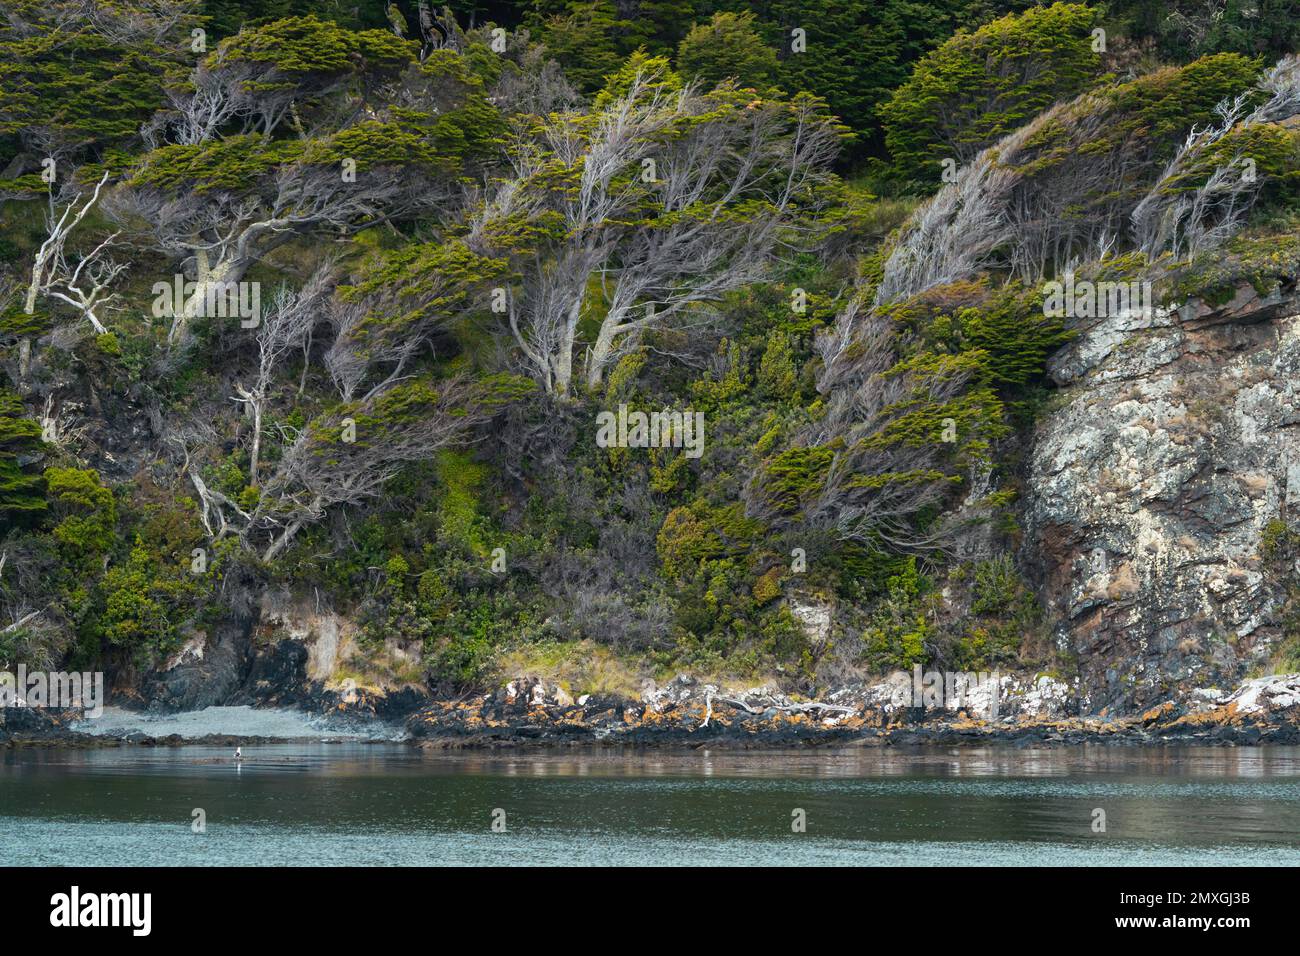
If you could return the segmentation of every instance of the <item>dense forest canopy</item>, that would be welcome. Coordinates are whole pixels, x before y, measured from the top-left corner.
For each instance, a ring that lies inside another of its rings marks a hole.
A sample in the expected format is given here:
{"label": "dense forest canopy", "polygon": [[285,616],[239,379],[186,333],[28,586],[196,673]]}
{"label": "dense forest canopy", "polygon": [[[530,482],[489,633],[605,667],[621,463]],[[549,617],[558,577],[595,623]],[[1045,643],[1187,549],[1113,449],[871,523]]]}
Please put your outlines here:
{"label": "dense forest canopy", "polygon": [[[432,4],[306,0],[0,0],[0,527],[0,664],[69,662],[146,669],[268,588],[310,592],[358,619],[370,649],[396,633],[423,646],[419,672],[395,676],[456,690],[481,685],[506,665],[545,657],[786,675],[813,688],[851,673],[913,664],[1058,666],[1031,585],[1014,562],[1023,441],[1050,399],[1047,359],[1078,333],[1076,317],[1044,309],[1045,283],[1066,277],[1151,282],[1166,302],[1248,280],[1270,289],[1296,280],[1300,18],[1287,0],[1038,4],[989,0],[584,0]],[[829,635],[811,639],[798,607],[831,597],[847,609]],[[627,427],[655,411],[661,440],[640,445]],[[597,440],[602,412],[622,422],[621,442]],[[702,454],[680,440],[699,415]]]}

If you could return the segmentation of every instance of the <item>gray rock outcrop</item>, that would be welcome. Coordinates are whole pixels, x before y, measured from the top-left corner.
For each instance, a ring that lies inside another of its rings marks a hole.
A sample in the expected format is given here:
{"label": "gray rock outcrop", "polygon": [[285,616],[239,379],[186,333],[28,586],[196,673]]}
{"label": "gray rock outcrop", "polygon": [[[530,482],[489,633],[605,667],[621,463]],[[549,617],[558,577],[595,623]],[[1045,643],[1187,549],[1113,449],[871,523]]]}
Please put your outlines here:
{"label": "gray rock outcrop", "polygon": [[1295,295],[1260,296],[1248,287],[1219,308],[1193,302],[1177,311],[1130,312],[1098,320],[1052,360],[1050,371],[1063,390],[1035,433],[1025,485],[1026,554],[1039,575],[1040,592],[1054,617],[1060,649],[1075,656],[1079,667],[1080,711],[1133,710],[1207,686],[1236,686],[1249,672],[1265,672],[1280,629],[1277,615],[1282,595],[1265,573],[1259,547],[1266,525],[1300,506],[1300,305]]}

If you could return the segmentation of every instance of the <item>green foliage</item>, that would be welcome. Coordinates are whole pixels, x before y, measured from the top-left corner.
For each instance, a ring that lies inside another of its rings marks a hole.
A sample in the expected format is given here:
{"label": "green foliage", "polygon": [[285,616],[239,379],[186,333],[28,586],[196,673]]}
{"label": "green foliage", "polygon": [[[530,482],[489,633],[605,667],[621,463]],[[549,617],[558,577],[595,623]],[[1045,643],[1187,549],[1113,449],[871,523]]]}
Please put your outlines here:
{"label": "green foliage", "polygon": [[474,70],[470,58],[473,48],[464,56],[445,49],[430,52],[420,65],[421,76],[436,89],[431,109],[404,110],[398,116],[420,131],[439,159],[440,168],[452,169],[460,165],[472,166],[495,160],[507,138],[507,120],[491,100],[483,80]]}
{"label": "green foliage", "polygon": [[[1003,406],[990,386],[979,381],[988,365],[988,357],[979,351],[967,351],[955,355],[922,351],[902,360],[885,374],[894,377],[904,377],[912,383],[907,396],[886,408],[887,422],[860,441],[858,447],[865,450],[886,449],[892,446],[921,447],[939,445],[950,449],[947,456],[955,470],[962,470],[968,464],[987,459],[991,442],[1006,435],[1009,431],[1003,420]],[[898,472],[853,479],[850,483],[865,487],[883,482],[919,480],[931,477],[929,473]],[[971,383],[950,398],[943,398],[948,382]],[[957,474],[948,474],[948,480],[958,480]]]}
{"label": "green foliage", "polygon": [[537,22],[540,37],[548,54],[556,59],[564,68],[566,76],[579,90],[590,93],[600,89],[608,76],[616,72],[621,63],[615,33],[616,16],[613,4],[604,0],[566,4],[563,12],[555,12]]}
{"label": "green foliage", "polygon": [[719,342],[716,352],[723,361],[721,375],[709,370],[701,379],[691,383],[691,392],[697,404],[704,408],[712,408],[738,399],[750,390],[750,379],[747,359],[739,343],[724,338]]}
{"label": "green foliage", "polygon": [[741,13],[718,12],[706,23],[694,26],[678,46],[676,63],[680,73],[711,86],[728,79],[734,79],[743,87],[765,88],[775,82],[779,67],[775,51],[767,46],[756,30],[754,15],[748,11]]}
{"label": "green foliage", "polygon": [[664,573],[672,578],[685,579],[697,574],[707,563],[729,556],[741,554],[752,541],[760,526],[744,516],[742,506],[738,503],[719,508],[710,507],[703,499],[698,499],[690,505],[673,509],[665,518],[657,538],[657,547]]}
{"label": "green foliage", "polygon": [[132,187],[154,187],[174,195],[188,188],[200,193],[214,190],[251,191],[267,176],[283,165],[299,159],[308,144],[299,140],[273,141],[259,134],[248,134],[191,145],[174,144],[161,147],[149,154],[127,182]]}
{"label": "green foliage", "polygon": [[1067,328],[1063,319],[1044,316],[1042,293],[1014,281],[991,291],[985,281],[937,287],[916,300],[896,306],[892,314],[898,323],[917,334],[922,351],[968,357],[978,365],[977,379],[995,389],[1001,399],[1019,410],[1032,398],[1032,389],[1043,381],[1047,359],[1077,333]]}
{"label": "green foliage", "polygon": [[1153,38],[1164,58],[1180,61],[1211,53],[1232,52],[1248,55],[1264,54],[1274,60],[1300,47],[1300,27],[1292,0],[1224,0],[1213,4],[1179,3],[1172,7],[1161,0],[1111,0],[1108,11],[1121,22],[1130,36]]}
{"label": "green foliage", "polygon": [[768,336],[767,345],[759,366],[758,377],[758,385],[768,395],[779,400],[790,400],[797,396],[799,372],[796,363],[794,344],[789,334],[780,329],[774,329]]}
{"label": "green foliage", "polygon": [[318,83],[362,72],[394,73],[413,60],[415,45],[386,30],[349,30],[337,23],[309,15],[279,19],[247,29],[221,42],[208,59],[209,67],[245,62],[267,68],[244,85],[249,92],[265,92],[278,89],[292,89],[307,82]]}
{"label": "green foliage", "polygon": [[1055,3],[998,19],[970,33],[961,32],[916,63],[911,76],[879,109],[886,129],[885,137],[897,176],[937,188],[940,165],[945,158],[966,162],[981,149],[1022,125],[1056,101],[1069,98],[1086,88],[1100,74],[1100,57],[1092,48],[1091,30],[1098,20],[1097,10],[1080,4]]}
{"label": "green foliage", "polygon": [[192,613],[191,605],[200,587],[186,570],[178,565],[162,566],[153,550],[138,536],[126,562],[109,568],[105,574],[102,585],[104,607],[98,622],[100,632],[110,645],[129,649],[140,661],[153,661],[179,647],[181,627]]}
{"label": "green foliage", "polygon": [[101,484],[99,475],[94,470],[52,466],[44,472],[51,514],[58,521],[52,532],[63,547],[71,562],[92,567],[98,558],[108,552],[114,545],[117,520],[117,507],[112,492]]}
{"label": "green foliage", "polygon": [[1138,137],[1150,144],[1149,148],[1159,150],[1181,142],[1187,130],[1193,126],[1208,124],[1215,116],[1215,108],[1224,100],[1251,89],[1259,73],[1261,62],[1238,54],[1225,53],[1202,57],[1185,66],[1165,68],[1100,92],[1115,117],[1105,128],[1104,136],[1089,148],[1098,151],[1115,148],[1131,137]]}
{"label": "green foliage", "polygon": [[[771,453],[775,442],[763,436],[763,462],[745,492],[753,506],[783,528],[795,528],[812,516],[849,512],[864,517],[852,530],[853,546],[841,541],[832,564],[839,564],[842,584],[867,595],[877,591],[897,552],[899,535],[926,541],[974,468],[991,468],[996,475],[998,443],[1027,421],[1039,402],[1048,357],[1072,336],[1060,319],[1044,318],[1040,295],[1012,281],[992,292],[984,280],[940,285],[913,299],[879,307],[880,318],[895,325],[896,363],[875,374],[869,385],[894,399],[874,410],[866,423],[816,430],[821,445],[799,444]],[[889,626],[876,635],[880,660],[900,659],[897,645],[907,636],[909,646],[929,632],[894,600]],[[1010,495],[1001,489],[974,506],[985,519],[999,515]]]}
{"label": "green foliage", "polygon": [[761,606],[774,600],[781,595],[781,589],[782,567],[774,566],[757,579],[752,588],[752,594],[755,601]]}
{"label": "green foliage", "polygon": [[1221,249],[1199,256],[1171,276],[1168,281],[1168,299],[1180,302],[1194,296],[1212,304],[1221,304],[1232,299],[1242,284],[1248,284],[1262,295],[1274,294],[1300,277],[1300,234],[1293,223],[1283,222],[1280,230],[1269,227],[1235,236]]}
{"label": "green foliage", "polygon": [[220,39],[238,32],[241,26],[259,21],[311,15],[350,27],[386,27],[382,3],[360,7],[345,0],[203,0],[201,10],[206,19],[209,35]]}
{"label": "green foliage", "polygon": [[930,644],[934,638],[932,582],[918,570],[915,558],[909,558],[898,574],[892,576],[886,581],[887,595],[874,609],[870,622],[863,635],[867,663],[876,670],[899,669],[910,670],[914,664],[926,665],[930,658]]}
{"label": "green foliage", "polygon": [[[164,102],[164,85],[178,76],[185,47],[180,37],[188,31],[184,17],[169,36],[136,36],[118,41],[88,27],[79,5],[63,0],[40,3],[29,0],[11,0],[12,15],[0,19],[0,135],[13,134],[30,141],[44,155],[110,146],[134,140],[142,123]],[[101,12],[108,20],[115,19],[111,10]]]}
{"label": "green foliage", "polygon": [[669,55],[678,46],[694,16],[695,0],[637,0],[636,6],[623,8],[634,12],[634,16],[624,16],[617,26],[620,53],[627,55],[641,48],[654,55]]}
{"label": "green foliage", "polygon": [[597,110],[604,108],[628,95],[634,82],[639,76],[643,78],[642,97],[649,98],[657,92],[668,93],[679,91],[682,87],[682,79],[670,66],[668,58],[663,56],[652,56],[638,50],[625,59],[616,71],[608,76],[605,84],[595,98],[594,105]]}
{"label": "green foliage", "polygon": [[343,301],[371,301],[375,307],[362,319],[355,332],[358,342],[368,349],[376,349],[383,343],[394,343],[408,338],[417,324],[462,312],[480,297],[489,283],[505,274],[508,265],[504,260],[475,253],[460,239],[434,243],[412,244],[378,256],[366,265],[355,284],[339,289]]}
{"label": "green foliage", "polygon": [[21,400],[11,391],[0,389],[0,525],[25,521],[46,511],[45,479],[31,467],[41,456],[43,449],[40,424],[26,416]]}
{"label": "green foliage", "polygon": [[528,19],[529,24],[541,27],[541,38],[547,49],[565,68],[572,78],[580,79],[584,89],[593,90],[600,84],[589,83],[602,60],[628,56],[641,49],[652,55],[670,54],[677,46],[691,22],[694,10],[693,0],[637,0],[633,4],[608,0],[532,0],[532,12]]}
{"label": "green foliage", "polygon": [[1275,201],[1278,196],[1294,201],[1300,182],[1300,132],[1270,122],[1249,125],[1239,125],[1222,136],[1176,176],[1171,178],[1163,188],[1168,192],[1191,192],[1203,187],[1217,169],[1224,168],[1243,168],[1247,159],[1252,165],[1253,174],[1268,184],[1270,194],[1269,201]]}
{"label": "green foliage", "polygon": [[1300,556],[1300,530],[1280,517],[1268,521],[1261,532],[1259,550],[1266,581],[1276,592],[1284,596],[1277,618],[1282,627],[1282,637],[1273,649],[1272,664],[1274,673],[1288,673],[1300,670],[1300,576],[1296,570],[1296,563]]}
{"label": "green foliage", "polygon": [[784,450],[766,463],[763,471],[762,492],[768,504],[776,513],[793,517],[799,516],[806,503],[812,501],[821,490],[834,459],[837,448],[822,446],[818,447],[795,447]]}
{"label": "green foliage", "polygon": [[479,512],[480,502],[479,495],[487,475],[487,470],[467,453],[445,450],[440,452],[437,462],[437,473],[443,491],[438,511],[440,532],[447,540],[470,554],[485,557],[489,551],[482,519]]}
{"label": "green foliage", "polygon": [[474,687],[483,676],[492,652],[492,640],[490,636],[495,629],[490,608],[482,607],[470,620],[461,621],[469,627],[459,630],[435,648],[429,670],[431,681],[450,684],[456,688]]}
{"label": "green foliage", "polygon": [[1259,552],[1264,561],[1274,564],[1285,565],[1300,555],[1300,530],[1294,529],[1285,521],[1276,517],[1266,524],[1261,534]]}

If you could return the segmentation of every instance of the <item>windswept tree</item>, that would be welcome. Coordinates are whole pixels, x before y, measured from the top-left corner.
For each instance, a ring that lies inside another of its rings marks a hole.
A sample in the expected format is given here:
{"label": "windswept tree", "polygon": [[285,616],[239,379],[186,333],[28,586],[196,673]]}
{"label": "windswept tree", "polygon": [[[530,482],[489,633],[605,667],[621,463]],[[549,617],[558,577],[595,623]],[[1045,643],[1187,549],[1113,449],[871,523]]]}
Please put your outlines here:
{"label": "windswept tree", "polygon": [[1009,415],[1041,381],[1048,356],[1073,335],[1064,320],[1043,314],[1042,279],[1076,268],[1162,270],[1210,248],[1238,228],[1255,195],[1270,182],[1293,177],[1300,164],[1291,124],[1300,112],[1300,74],[1292,57],[1258,77],[1255,63],[1235,54],[1222,54],[1099,89],[1052,107],[972,159],[897,232],[834,323],[818,335],[818,385],[825,411],[801,430],[795,441],[758,468],[746,493],[750,509],[777,524],[804,521],[885,554],[951,550],[959,544],[958,527],[981,512],[980,496],[988,497],[992,443],[1008,432]]}
{"label": "windswept tree", "polygon": [[284,447],[273,471],[267,476],[251,506],[208,487],[195,468],[188,472],[200,499],[203,523],[215,540],[232,534],[246,546],[256,548],[264,562],[279,556],[303,527],[324,517],[332,507],[358,504],[379,494],[387,482],[410,464],[429,460],[441,448],[466,441],[474,429],[490,420],[503,404],[522,395],[520,381],[509,377],[482,379],[407,380],[363,399],[338,403],[306,425]]}
{"label": "windswept tree", "polygon": [[783,252],[806,245],[816,229],[841,130],[815,97],[763,98],[727,85],[707,93],[680,82],[662,60],[635,56],[597,99],[593,110],[540,117],[513,147],[513,173],[499,182],[484,204],[476,231],[492,230],[492,222],[529,223],[533,234],[512,257],[516,274],[508,295],[508,324],[526,369],[551,393],[568,394],[578,373],[589,387],[598,387],[607,369],[651,331],[685,321],[702,306],[764,275]]}
{"label": "windswept tree", "polygon": [[1293,128],[1300,113],[1300,56],[1287,56],[1263,74],[1257,87],[1218,104],[1214,121],[1194,126],[1157,181],[1133,210],[1134,245],[1151,260],[1167,254],[1178,260],[1188,259],[1220,247],[1241,229],[1244,219],[1264,189],[1273,182],[1300,180],[1300,134]]}
{"label": "windswept tree", "polygon": [[236,380],[234,386],[238,399],[246,405],[251,422],[248,477],[250,487],[257,488],[266,412],[280,372],[296,353],[301,353],[305,381],[315,329],[320,324],[331,286],[330,264],[326,263],[315,273],[302,290],[296,293],[282,286],[264,312],[254,334],[256,358],[248,383],[242,378]]}
{"label": "windswept tree", "polygon": [[200,66],[152,128],[159,142],[131,171],[113,211],[148,224],[159,247],[176,258],[195,284],[183,305],[175,309],[169,341],[183,341],[189,320],[199,315],[214,293],[242,280],[250,267],[285,242],[313,235],[345,236],[372,226],[415,215],[436,216],[454,205],[481,162],[490,159],[501,123],[478,78],[459,55],[443,49],[416,64],[413,44],[384,31],[350,32],[307,16],[248,29],[225,41]]}
{"label": "windswept tree", "polygon": [[[964,165],[954,179],[918,209],[886,251],[883,271],[873,293],[877,305],[910,298],[933,286],[975,277],[982,272],[1001,272],[1031,282],[1101,258],[1104,252],[1130,250],[1134,244],[1134,214],[1193,130],[1218,121],[1220,103],[1266,95],[1256,87],[1258,64],[1234,53],[1201,58],[1186,66],[1165,68],[1132,81],[1111,85],[1050,108]],[[1267,95],[1278,100],[1269,113],[1276,120],[1295,111],[1288,85],[1295,83],[1293,70],[1278,72],[1279,89]],[[1260,175],[1250,188],[1259,188],[1267,176]],[[1265,173],[1273,164],[1261,163]]]}
{"label": "windswept tree", "polygon": [[[1022,296],[993,297],[977,286],[958,286],[892,309],[873,308],[860,296],[852,297],[816,342],[821,360],[817,385],[826,402],[825,412],[803,430],[798,443],[774,456],[755,472],[746,490],[749,511],[780,527],[796,524],[821,529],[875,552],[922,553],[951,548],[957,522],[944,513],[970,485],[971,472],[988,467],[992,443],[1009,431],[1003,420],[1004,405],[995,388],[1000,361],[984,347],[989,337],[979,335],[991,315],[1004,315],[1010,326],[1022,324],[1033,308]],[[946,342],[933,342],[936,328],[944,328]]]}
{"label": "windswept tree", "polygon": [[438,341],[446,344],[448,329],[455,320],[481,307],[488,295],[487,283],[504,275],[508,265],[503,258],[486,255],[475,237],[452,236],[440,241],[413,244],[387,254],[369,265],[353,283],[340,288],[330,312],[334,340],[324,354],[325,368],[343,400],[369,399],[409,376],[422,360],[439,359]]}

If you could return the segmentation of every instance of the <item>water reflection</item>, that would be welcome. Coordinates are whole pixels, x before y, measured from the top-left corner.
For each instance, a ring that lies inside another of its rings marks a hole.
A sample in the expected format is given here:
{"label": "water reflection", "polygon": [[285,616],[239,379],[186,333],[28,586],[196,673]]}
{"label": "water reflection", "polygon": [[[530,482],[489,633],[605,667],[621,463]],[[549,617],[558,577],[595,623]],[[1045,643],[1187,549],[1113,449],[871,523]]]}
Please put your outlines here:
{"label": "water reflection", "polygon": [[[1047,750],[974,749],[735,752],[726,751],[422,752],[405,746],[308,743],[247,748],[239,764],[222,748],[119,748],[83,751],[7,751],[0,758],[0,863],[75,860],[90,847],[106,858],[87,862],[318,862],[383,852],[397,862],[500,862],[503,853],[524,861],[713,862],[869,862],[909,858],[914,862],[1063,862],[1083,853],[1105,862],[1144,860],[1230,863],[1247,850],[1279,862],[1300,861],[1300,748],[1244,749],[1091,747]],[[188,834],[194,807],[205,809],[209,829],[200,842]],[[792,807],[807,811],[807,833],[790,833]],[[490,833],[492,809],[506,809],[508,833]],[[1095,834],[1090,826],[1094,808],[1106,810],[1107,831]],[[256,839],[268,849],[261,855],[250,850]],[[15,833],[40,843],[14,843]]]}

